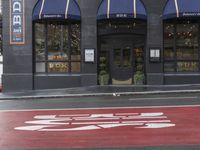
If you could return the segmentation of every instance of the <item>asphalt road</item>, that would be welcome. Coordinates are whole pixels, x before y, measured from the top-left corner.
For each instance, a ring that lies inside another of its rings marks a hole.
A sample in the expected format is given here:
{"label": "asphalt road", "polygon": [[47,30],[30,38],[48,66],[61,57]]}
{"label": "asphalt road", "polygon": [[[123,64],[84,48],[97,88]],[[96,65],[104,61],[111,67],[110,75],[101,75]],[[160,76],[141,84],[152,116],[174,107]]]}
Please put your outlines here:
{"label": "asphalt road", "polygon": [[[176,106],[180,107],[189,106],[200,106],[200,93],[194,93],[190,94],[172,94],[144,95],[124,96],[116,95],[108,97],[82,97],[68,98],[46,99],[41,99],[5,100],[0,100],[0,117],[2,122],[4,122],[4,117],[1,113],[7,112],[9,113],[21,111],[27,113],[26,110],[30,111],[30,110],[35,112],[45,110],[49,110],[54,111],[52,110],[69,109],[77,110],[83,108],[84,110],[97,108],[104,109],[117,108],[121,109],[132,108],[139,108],[139,107],[143,108],[151,106],[158,108],[161,106],[161,111],[164,106],[172,107]],[[49,150],[53,149],[66,150],[87,149],[102,150],[200,150],[200,144],[198,144],[199,139],[198,138],[196,144],[181,143],[177,144],[165,144],[164,145],[160,144],[153,146],[142,145],[138,146],[118,146],[118,144],[114,145],[110,147],[103,146],[100,148],[84,147],[75,148],[71,147],[62,148],[56,147],[49,148],[45,148]],[[28,147],[22,148],[23,147],[2,146],[4,142],[10,138],[5,139],[3,135],[7,133],[2,131],[9,129],[2,123],[2,127],[0,123],[0,132],[2,132],[0,139],[0,149],[5,150],[19,150],[23,149],[24,150]],[[44,147],[38,148],[32,148],[31,146],[27,149],[41,150],[45,149]],[[199,114],[194,114],[196,120],[200,120]],[[14,118],[11,117],[9,122],[14,123]],[[22,116],[17,116],[19,117],[15,117],[16,120],[20,120]],[[39,142],[41,141],[37,141],[37,136],[35,141]],[[6,143],[12,143],[11,141]],[[190,123],[193,124],[193,122]]]}

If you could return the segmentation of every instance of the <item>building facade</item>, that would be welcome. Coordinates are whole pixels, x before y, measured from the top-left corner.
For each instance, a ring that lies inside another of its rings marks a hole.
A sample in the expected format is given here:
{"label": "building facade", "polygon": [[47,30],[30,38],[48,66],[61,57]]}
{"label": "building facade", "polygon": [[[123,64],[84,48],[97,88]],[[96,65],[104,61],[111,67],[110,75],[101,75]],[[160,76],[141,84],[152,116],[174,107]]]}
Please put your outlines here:
{"label": "building facade", "polygon": [[25,90],[44,89],[65,88],[98,85],[128,85],[143,84],[152,85],[175,84],[200,84],[200,51],[199,47],[200,41],[200,0],[2,0],[3,16],[3,38],[4,60],[3,68],[3,90],[8,91]]}

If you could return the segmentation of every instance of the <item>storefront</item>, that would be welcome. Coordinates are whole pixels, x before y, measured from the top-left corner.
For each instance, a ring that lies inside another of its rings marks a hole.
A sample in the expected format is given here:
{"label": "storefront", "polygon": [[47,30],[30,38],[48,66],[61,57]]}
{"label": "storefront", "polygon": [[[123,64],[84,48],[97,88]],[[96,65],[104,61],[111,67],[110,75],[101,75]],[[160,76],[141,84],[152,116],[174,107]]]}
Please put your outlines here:
{"label": "storefront", "polygon": [[[146,11],[143,4],[140,0],[127,0],[123,2],[121,1],[104,0],[99,7],[97,16],[97,20],[98,34],[97,32],[98,40],[98,68],[99,84],[104,85],[102,84],[125,85],[130,85],[137,84],[136,78],[139,77],[142,79],[140,81],[143,85],[145,82],[145,62],[144,64],[145,56],[146,34],[146,21],[147,17],[146,15]],[[105,78],[106,81],[102,80]]]}
{"label": "storefront", "polygon": [[130,85],[143,84],[152,85],[175,84],[192,84],[200,83],[200,57],[199,42],[200,22],[198,21],[200,16],[200,4],[199,0],[187,1],[189,0],[155,0],[153,1],[145,0],[45,0],[3,0],[3,38],[4,60],[3,87],[5,91],[64,88],[99,85]]}
{"label": "storefront", "polygon": [[164,57],[163,61],[164,65],[165,80],[165,84],[175,84],[173,83],[182,84],[184,83],[189,84],[194,84],[200,82],[200,78],[199,74],[200,70],[200,51],[199,47],[200,41],[200,23],[199,19],[200,15],[200,6],[199,8],[200,1],[196,0],[192,1],[182,0],[170,0],[166,5],[163,15],[164,23],[163,22],[164,33],[163,37],[164,43],[163,48],[164,46]]}

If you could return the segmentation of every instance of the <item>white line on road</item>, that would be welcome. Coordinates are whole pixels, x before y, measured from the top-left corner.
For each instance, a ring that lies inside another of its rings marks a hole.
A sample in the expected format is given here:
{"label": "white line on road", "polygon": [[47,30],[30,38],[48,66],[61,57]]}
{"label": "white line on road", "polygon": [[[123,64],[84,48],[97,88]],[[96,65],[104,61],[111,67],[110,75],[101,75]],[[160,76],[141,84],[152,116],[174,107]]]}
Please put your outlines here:
{"label": "white line on road", "polygon": [[159,97],[145,98],[132,98],[128,100],[133,101],[134,101],[141,100],[139,101],[144,100],[163,100],[167,99],[165,100],[176,99],[196,99],[200,97],[195,96],[193,97]]}
{"label": "white line on road", "polygon": [[5,102],[9,102],[14,100],[0,100],[0,103]]}

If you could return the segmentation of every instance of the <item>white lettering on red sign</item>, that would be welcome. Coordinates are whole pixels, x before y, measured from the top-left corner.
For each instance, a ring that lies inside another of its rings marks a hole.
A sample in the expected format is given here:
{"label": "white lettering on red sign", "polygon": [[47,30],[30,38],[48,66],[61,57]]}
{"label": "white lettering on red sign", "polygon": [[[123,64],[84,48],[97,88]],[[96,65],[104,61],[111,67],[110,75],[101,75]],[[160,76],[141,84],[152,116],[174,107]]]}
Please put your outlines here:
{"label": "white lettering on red sign", "polygon": [[113,128],[125,126],[132,126],[136,128],[151,128],[155,129],[160,128],[174,127],[176,125],[170,122],[172,121],[166,118],[168,117],[162,114],[164,113],[160,112],[155,112],[157,113],[120,113],[98,114],[85,114],[63,115],[38,115],[34,117],[35,120],[30,121],[26,121],[25,124],[29,124],[31,125],[16,127],[15,130],[37,131],[78,131],[95,130]]}

